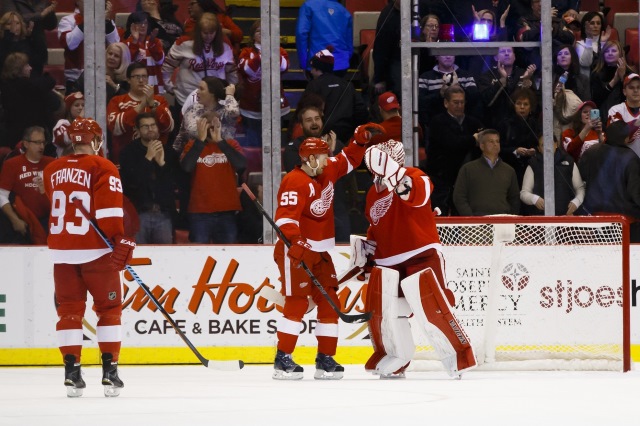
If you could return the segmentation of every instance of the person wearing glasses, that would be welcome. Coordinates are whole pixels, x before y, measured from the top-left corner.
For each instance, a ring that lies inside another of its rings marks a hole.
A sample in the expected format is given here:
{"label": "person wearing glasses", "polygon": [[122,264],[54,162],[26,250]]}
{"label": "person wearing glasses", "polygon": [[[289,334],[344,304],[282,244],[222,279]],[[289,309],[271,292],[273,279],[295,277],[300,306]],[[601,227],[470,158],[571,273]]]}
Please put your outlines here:
{"label": "person wearing glasses", "polygon": [[169,134],[173,128],[174,122],[166,99],[162,96],[154,94],[154,88],[148,82],[148,74],[147,67],[140,63],[131,63],[127,69],[126,74],[130,88],[127,94],[116,96],[112,98],[107,107],[107,126],[112,135],[112,140],[110,152],[110,158],[114,163],[119,164],[119,154],[123,147],[131,142],[135,136],[135,119],[138,114],[145,112],[152,112],[158,121],[160,139],[165,144]]}
{"label": "person wearing glasses", "polygon": [[[46,244],[47,225],[50,208],[50,204],[44,192],[42,174],[44,167],[55,159],[44,155],[46,141],[44,128],[37,126],[32,126],[25,130],[22,142],[24,153],[6,160],[3,164],[0,174],[0,208],[2,212],[9,220],[14,231],[18,233],[34,244]],[[14,199],[10,201],[12,194]]]}
{"label": "person wearing glasses", "polygon": [[139,228],[135,237],[137,244],[171,244],[173,240],[173,218],[176,212],[175,205],[176,173],[179,167],[177,154],[168,144],[164,145],[160,140],[159,126],[155,115],[149,111],[136,115],[135,122],[136,133],[140,136],[123,148],[120,155],[120,171],[124,195],[134,204],[139,218]]}

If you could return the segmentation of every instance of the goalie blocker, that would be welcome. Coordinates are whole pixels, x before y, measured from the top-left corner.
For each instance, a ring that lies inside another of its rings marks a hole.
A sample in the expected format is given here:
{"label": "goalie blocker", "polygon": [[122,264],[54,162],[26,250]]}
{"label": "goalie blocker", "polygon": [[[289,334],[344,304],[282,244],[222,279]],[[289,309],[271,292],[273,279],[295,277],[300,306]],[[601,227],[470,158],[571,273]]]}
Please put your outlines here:
{"label": "goalie blocker", "polygon": [[[374,353],[364,366],[366,370],[385,377],[402,377],[415,352],[415,347],[408,318],[413,314],[431,343],[450,377],[459,377],[462,373],[474,368],[477,364],[473,349],[465,332],[453,314],[451,306],[432,269],[428,268],[414,274],[402,280],[398,286],[399,272],[392,269],[381,267],[373,267],[369,281],[366,300],[366,309],[374,314],[369,322],[370,337],[374,348]],[[399,286],[404,294],[404,298],[399,295]]]}

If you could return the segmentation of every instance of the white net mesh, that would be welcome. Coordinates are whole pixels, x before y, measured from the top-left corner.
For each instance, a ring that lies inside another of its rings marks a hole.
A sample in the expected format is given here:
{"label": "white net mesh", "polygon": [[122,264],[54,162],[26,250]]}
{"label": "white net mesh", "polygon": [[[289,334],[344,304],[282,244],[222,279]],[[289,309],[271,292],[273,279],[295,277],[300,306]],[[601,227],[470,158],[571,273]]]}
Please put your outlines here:
{"label": "white net mesh", "polygon": [[[437,225],[445,256],[447,287],[456,294],[455,315],[468,334],[480,362],[488,369],[516,368],[551,369],[621,369],[623,357],[623,223],[614,222],[580,223],[575,218],[564,223],[536,222],[550,218],[526,219],[515,217],[497,219],[485,218],[485,223],[453,223],[451,218]],[[417,348],[415,360],[437,360],[434,352],[417,324],[412,324]],[[420,369],[420,363],[414,363]]]}

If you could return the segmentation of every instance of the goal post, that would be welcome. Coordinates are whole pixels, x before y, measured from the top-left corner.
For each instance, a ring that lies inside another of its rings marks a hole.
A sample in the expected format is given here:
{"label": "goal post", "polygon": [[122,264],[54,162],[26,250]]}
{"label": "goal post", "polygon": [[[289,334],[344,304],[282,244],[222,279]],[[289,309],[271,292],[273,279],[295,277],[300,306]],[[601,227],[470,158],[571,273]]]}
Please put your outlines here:
{"label": "goal post", "polygon": [[[445,217],[436,219],[445,260],[447,286],[456,296],[455,316],[465,329],[477,354],[480,369],[553,370],[630,370],[630,310],[629,235],[628,224],[624,216],[567,216],[563,217],[529,216],[484,216],[480,217]],[[416,345],[415,369],[431,369],[430,364],[439,365],[435,353],[417,325],[412,323]]]}

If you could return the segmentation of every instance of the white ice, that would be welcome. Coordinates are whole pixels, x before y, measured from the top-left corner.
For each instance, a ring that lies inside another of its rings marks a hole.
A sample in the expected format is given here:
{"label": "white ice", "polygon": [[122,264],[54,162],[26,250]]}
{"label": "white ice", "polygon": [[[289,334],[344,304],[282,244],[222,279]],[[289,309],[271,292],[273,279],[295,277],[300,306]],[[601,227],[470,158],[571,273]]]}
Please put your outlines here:
{"label": "white ice", "polygon": [[105,398],[100,383],[100,367],[83,367],[87,387],[82,398],[66,398],[62,367],[36,368],[0,368],[0,425],[89,425],[94,426],[155,425],[268,425],[283,426],[386,425],[393,426],[431,425],[435,426],[524,425],[640,425],[640,372],[469,372],[460,380],[452,380],[443,372],[409,372],[405,380],[381,380],[364,372],[362,365],[346,365],[345,379],[338,381],[313,380],[313,365],[305,366],[305,378],[301,381],[275,381],[271,378],[272,366],[250,365],[237,372],[218,372],[199,366],[122,366],[119,372],[126,385],[119,398]]}

